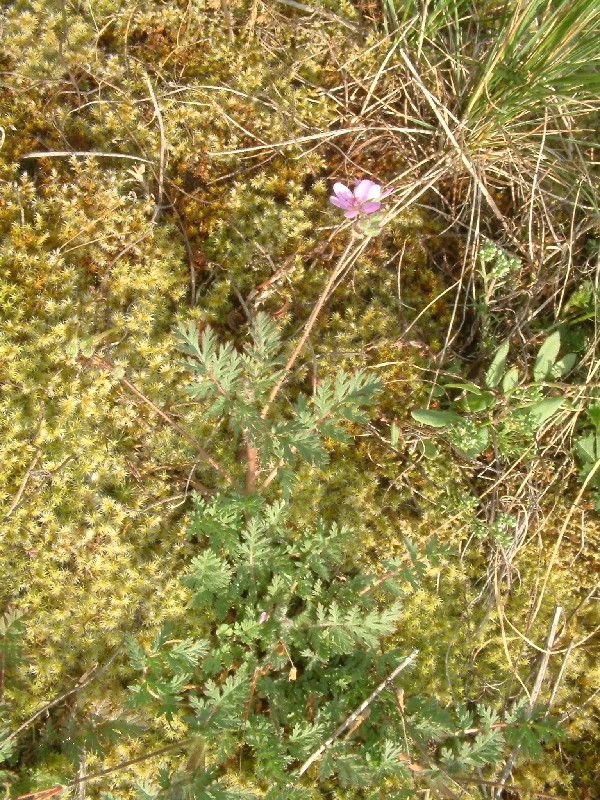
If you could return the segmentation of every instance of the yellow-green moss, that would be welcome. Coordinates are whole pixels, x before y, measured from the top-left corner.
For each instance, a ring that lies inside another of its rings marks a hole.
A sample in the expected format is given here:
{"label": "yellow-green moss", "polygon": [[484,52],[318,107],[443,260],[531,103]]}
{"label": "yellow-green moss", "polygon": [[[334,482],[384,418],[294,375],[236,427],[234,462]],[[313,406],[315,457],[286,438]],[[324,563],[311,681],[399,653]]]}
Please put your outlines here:
{"label": "yellow-green moss", "polygon": [[[309,153],[296,146],[246,153],[225,153],[359,125],[364,92],[342,109],[334,89],[342,79],[367,88],[386,52],[384,41],[365,29],[352,30],[332,20],[301,24],[295,11],[267,14],[249,31],[252,3],[231,3],[238,38],[232,47],[218,4],[102,1],[66,6],[65,32],[60,1],[16,0],[4,11],[1,56],[6,71],[0,96],[4,142],[0,155],[0,300],[2,310],[0,432],[2,543],[0,547],[0,604],[18,607],[26,619],[27,678],[5,692],[16,724],[108,656],[129,630],[146,639],[163,620],[180,615],[187,599],[176,577],[189,549],[182,536],[186,489],[212,479],[191,448],[109,371],[66,355],[70,339],[109,332],[99,349],[148,399],[167,409],[226,465],[236,467],[228,438],[198,420],[195,407],[181,404],[183,375],[173,354],[172,323],[191,315],[237,341],[243,333],[243,316],[236,290],[254,306],[282,313],[282,324],[290,334],[306,319],[346,241],[346,233],[331,235],[340,218],[327,201],[331,175],[350,179],[364,173],[389,181],[412,157],[383,133],[345,134]],[[373,241],[331,299],[311,337],[312,352],[296,379],[321,378],[339,367],[373,367],[386,385],[371,431],[358,431],[354,445],[332,447],[332,464],[326,471],[304,470],[295,501],[298,524],[308,521],[318,507],[326,519],[342,517],[359,531],[365,569],[404,552],[403,536],[423,542],[434,534],[461,553],[407,600],[397,640],[421,649],[414,685],[429,685],[440,698],[467,697],[498,703],[517,687],[506,658],[517,659],[524,640],[499,624],[498,604],[515,627],[541,647],[556,602],[573,611],[596,563],[597,522],[589,523],[583,547],[575,523],[569,527],[535,624],[528,628],[532,586],[538,586],[571,498],[547,497],[526,547],[494,588],[497,553],[489,541],[473,540],[464,552],[477,512],[477,494],[487,485],[442,442],[438,458],[428,463],[416,445],[425,434],[410,420],[409,408],[426,403],[433,372],[426,372],[446,335],[453,309],[445,297],[433,304],[405,338],[406,325],[447,286],[428,254],[439,244],[440,225],[423,210],[406,212]],[[572,652],[555,702],[562,711],[582,703],[591,695],[599,674],[583,646]],[[572,721],[569,769],[591,776],[595,767],[589,744],[598,730],[590,710]],[[547,762],[542,770],[524,767],[518,779],[572,790],[566,768],[550,772]],[[578,611],[560,643],[581,642],[599,623],[591,606]],[[137,156],[139,162],[108,158],[20,158],[39,150],[96,151]],[[54,753],[42,767],[26,764],[37,787],[59,781],[65,766]],[[359,19],[353,4],[332,2],[322,6],[355,22]],[[378,96],[400,90],[391,69],[379,77]],[[114,687],[116,706],[122,699],[115,672],[104,677],[95,695]],[[129,744],[119,744],[107,755],[108,766],[132,754]],[[389,447],[389,426],[396,418],[404,441],[396,450]],[[280,280],[256,294],[252,292],[282,269]],[[506,492],[517,492],[521,472],[505,485]],[[353,164],[343,156],[351,145],[359,148]],[[530,686],[532,672],[520,663],[520,676]],[[393,105],[378,120],[394,124]],[[195,307],[190,311],[191,274],[195,284]],[[151,776],[150,763],[135,774]],[[163,208],[155,208],[161,184]],[[561,660],[552,660],[553,679]]]}

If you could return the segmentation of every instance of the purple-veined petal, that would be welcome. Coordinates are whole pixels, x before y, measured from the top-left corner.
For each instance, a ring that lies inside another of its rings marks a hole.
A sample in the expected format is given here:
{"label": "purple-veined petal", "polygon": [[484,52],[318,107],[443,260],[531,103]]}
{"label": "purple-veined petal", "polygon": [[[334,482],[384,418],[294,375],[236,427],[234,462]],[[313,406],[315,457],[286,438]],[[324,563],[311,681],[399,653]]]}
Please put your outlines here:
{"label": "purple-veined petal", "polygon": [[360,205],[360,209],[362,213],[368,214],[377,211],[381,208],[381,203],[376,201],[368,201]]}
{"label": "purple-veined petal", "polygon": [[357,216],[358,216],[359,212],[356,208],[350,208],[349,210],[345,211],[344,216],[347,218],[353,218]]}
{"label": "purple-veined petal", "polygon": [[361,203],[365,202],[370,199],[374,199],[373,190],[376,189],[375,197],[379,197],[380,188],[378,184],[370,180],[361,180],[356,186],[354,190],[354,197]]}
{"label": "purple-veined petal", "polygon": [[352,201],[354,198],[353,192],[349,188],[343,184],[338,182],[333,185],[333,191],[336,196],[341,199],[344,200]]}
{"label": "purple-veined petal", "polygon": [[354,203],[354,197],[349,200],[345,199],[341,199],[334,196],[330,196],[329,201],[334,205],[344,210],[352,208]]}

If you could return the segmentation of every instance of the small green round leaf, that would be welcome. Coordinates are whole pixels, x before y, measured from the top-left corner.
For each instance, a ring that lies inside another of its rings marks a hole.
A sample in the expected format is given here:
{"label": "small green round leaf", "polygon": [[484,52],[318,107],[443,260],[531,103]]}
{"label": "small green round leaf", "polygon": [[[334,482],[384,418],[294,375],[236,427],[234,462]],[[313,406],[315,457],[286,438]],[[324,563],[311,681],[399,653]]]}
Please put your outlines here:
{"label": "small green round leaf", "polygon": [[79,341],[77,337],[73,337],[67,344],[65,347],[65,351],[68,356],[74,359],[78,357],[79,351]]}
{"label": "small green round leaf", "polygon": [[435,459],[437,457],[438,451],[432,440],[428,439],[425,439],[418,442],[418,449],[419,453],[423,455],[426,459],[431,460]]}

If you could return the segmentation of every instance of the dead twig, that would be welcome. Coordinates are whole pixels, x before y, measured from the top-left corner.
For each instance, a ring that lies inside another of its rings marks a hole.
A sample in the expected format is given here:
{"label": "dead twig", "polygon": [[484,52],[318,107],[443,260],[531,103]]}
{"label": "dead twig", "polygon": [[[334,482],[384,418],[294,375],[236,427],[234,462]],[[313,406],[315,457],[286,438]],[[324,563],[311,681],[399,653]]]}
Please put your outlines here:
{"label": "dead twig", "polygon": [[415,661],[419,651],[415,649],[401,662],[385,680],[381,682],[373,692],[369,696],[333,733],[323,744],[323,745],[304,762],[297,775],[297,780],[332,746],[336,739],[340,736],[358,720],[370,705],[395,679],[399,674]]}
{"label": "dead twig", "polygon": [[253,445],[249,439],[247,439],[246,444],[246,491],[248,494],[252,494],[256,488],[259,465],[258,462],[258,451],[257,447]]}
{"label": "dead twig", "polygon": [[144,74],[145,79],[154,108],[159,128],[160,138],[159,170],[158,177],[158,189],[155,212],[153,218],[155,222],[161,210],[164,188],[164,179],[166,144],[165,129],[162,115],[152,84],[148,75]]}
{"label": "dead twig", "polygon": [[[213,468],[217,472],[226,480],[229,485],[233,485],[233,480],[226,469],[221,466],[202,446],[199,442],[180,425],[168,414],[154,403],[141,392],[137,387],[124,377],[120,377],[120,382],[147,405],[171,427],[181,435]],[[115,365],[108,361],[97,356],[93,356],[91,359],[84,359],[86,362],[98,367],[112,371],[114,370]]]}
{"label": "dead twig", "polygon": [[8,510],[3,519],[3,522],[7,520],[18,506],[31,474],[40,458],[42,453],[42,449],[38,449],[34,455],[19,486],[16,494]]}
{"label": "dead twig", "polygon": [[45,472],[44,478],[38,487],[33,490],[23,497],[22,494],[28,480],[38,459],[34,456],[34,460],[31,463],[14,500],[9,510],[3,519],[5,521],[24,504],[34,497],[39,494],[49,481],[57,474],[61,471],[66,464],[73,460],[74,456],[69,455],[53,470]]}
{"label": "dead twig", "polygon": [[[550,657],[556,636],[559,620],[563,610],[561,606],[557,606],[555,610],[548,634],[544,651],[533,688],[529,700],[529,711],[527,716],[530,716],[541,690],[542,685],[547,669]],[[501,791],[504,789],[506,782],[510,776],[515,762],[521,748],[520,745],[514,748],[508,759],[500,777],[498,787]],[[500,792],[496,792],[496,796],[500,797]]]}
{"label": "dead twig", "polygon": [[452,132],[439,108],[441,104],[429,91],[425,86],[419,74],[403,49],[399,49],[399,54],[412,75],[417,85],[437,118],[447,137],[459,156],[460,160],[476,183],[481,193],[488,203],[495,216],[500,222],[513,242],[514,238],[509,230],[505,219],[491,195],[479,176],[471,160]]}
{"label": "dead twig", "polygon": [[3,746],[14,739],[24,730],[42,715],[61,703],[69,697],[85,688],[107,670],[117,657],[123,648],[120,644],[106,662],[101,667],[95,666],[82,676],[76,686],[47,703],[43,706],[26,720],[0,743]]}
{"label": "dead twig", "polygon": [[570,507],[555,543],[552,553],[543,578],[542,584],[532,616],[531,623],[535,620],[540,609],[545,593],[550,575],[554,566],[563,539],[573,514],[578,507],[582,497],[585,491],[600,467],[600,459],[593,466],[589,473],[586,477],[576,498]]}
{"label": "dead twig", "polygon": [[63,785],[57,785],[48,789],[19,796],[14,800],[44,800],[61,792],[78,786],[84,783],[104,777],[141,762],[167,753],[181,748],[196,741],[191,737],[158,749],[120,763],[115,766],[90,774],[83,776]]}
{"label": "dead twig", "polygon": [[229,39],[232,44],[235,40],[235,38],[233,29],[232,20],[227,0],[220,0],[221,7],[224,19],[227,29]]}
{"label": "dead twig", "polygon": [[113,152],[95,151],[33,151],[28,153],[24,154],[19,157],[19,161],[30,159],[52,158],[63,157],[88,157],[113,158],[137,161],[148,164],[153,163],[148,159],[138,156],[127,154]]}
{"label": "dead twig", "polygon": [[[566,798],[556,795],[537,791],[528,787],[512,784],[509,787],[511,791],[530,795],[545,800],[566,800]],[[504,785],[497,782],[476,778],[472,778],[461,776],[454,779],[459,784],[465,783],[491,787],[494,788],[505,788]]]}
{"label": "dead twig", "polygon": [[305,325],[301,336],[286,364],[279,379],[273,388],[266,403],[261,412],[261,417],[264,419],[289,374],[316,322],[323,306],[330,295],[331,290],[342,273],[346,268],[365,248],[369,240],[365,239],[353,253],[352,248],[355,241],[355,235],[353,234],[337,265],[333,270],[321,294],[318,299],[308,320]]}

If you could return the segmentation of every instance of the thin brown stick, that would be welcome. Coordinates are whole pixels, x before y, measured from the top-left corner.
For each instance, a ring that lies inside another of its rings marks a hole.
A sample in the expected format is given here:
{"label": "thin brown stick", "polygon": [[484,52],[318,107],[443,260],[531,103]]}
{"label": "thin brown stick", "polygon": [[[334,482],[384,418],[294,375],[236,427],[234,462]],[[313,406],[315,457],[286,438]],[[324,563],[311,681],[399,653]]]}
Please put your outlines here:
{"label": "thin brown stick", "polygon": [[149,236],[151,235],[153,229],[148,229],[140,236],[120,250],[114,258],[113,258],[104,272],[100,284],[100,289],[104,290],[108,279],[112,269],[120,259]]}
{"label": "thin brown stick", "polygon": [[[87,757],[87,753],[85,747],[83,747],[81,753],[79,763],[78,778],[84,779],[86,775]],[[85,800],[86,794],[86,782],[82,779],[78,789],[77,800]]]}
{"label": "thin brown stick", "polygon": [[48,789],[37,792],[19,796],[15,800],[43,800],[58,793],[80,785],[82,783],[101,778],[148,759],[162,755],[166,753],[183,747],[193,742],[195,738],[191,737],[128,760],[117,765],[76,779],[63,785],[57,785]]}
{"label": "thin brown stick", "polygon": [[268,663],[262,667],[256,666],[254,670],[250,685],[250,691],[248,700],[245,707],[244,717],[243,718],[245,723],[248,719],[251,711],[255,693],[257,680],[261,676],[266,675],[271,668],[271,664]]}
{"label": "thin brown stick", "polygon": [[133,155],[113,152],[95,151],[33,151],[20,156],[19,161],[30,159],[66,157],[89,157],[112,158],[116,158],[136,161],[148,164],[153,163],[148,159]]}
{"label": "thin brown stick", "polygon": [[77,95],[78,101],[78,105],[81,106],[81,91],[74,74],[67,60],[66,60],[64,52],[65,46],[68,42],[68,21],[65,0],[61,0],[61,16],[62,20],[60,35],[58,38],[58,52],[59,58],[63,67],[68,74]]}
{"label": "thin brown stick", "polygon": [[120,378],[121,382],[131,391],[146,403],[150,408],[170,425],[175,430],[190,443],[199,454],[220,474],[225,478],[230,485],[233,484],[233,480],[225,468],[221,467],[211,455],[181,426],[166,413],[138,390],[131,382],[124,378]]}
{"label": "thin brown stick", "polygon": [[6,629],[2,637],[2,649],[0,661],[0,703],[2,703],[4,696],[5,685],[6,665],[6,654],[7,634],[8,636]]}
{"label": "thin brown stick", "polygon": [[258,472],[258,449],[248,440],[246,443],[246,491],[248,494],[252,494],[256,488]]}
{"label": "thin brown stick", "polygon": [[598,688],[582,703],[580,705],[573,708],[568,711],[560,718],[559,722],[563,725],[566,721],[570,721],[576,714],[578,714],[591,703],[600,692],[600,688]]}
{"label": "thin brown stick", "polygon": [[295,146],[302,143],[312,141],[330,140],[351,133],[367,133],[375,131],[395,132],[401,134],[412,134],[431,135],[429,130],[422,128],[416,128],[392,126],[380,126],[376,127],[361,126],[357,127],[343,128],[334,131],[330,131],[302,136],[273,143],[218,151],[207,151],[206,155],[211,156],[225,156],[276,149],[280,147]]}
{"label": "thin brown stick", "polygon": [[[156,750],[141,755],[100,771],[80,777],[60,786],[55,786],[37,793],[25,795],[15,798],[15,800],[26,800],[26,798],[36,798],[36,800],[43,800],[43,798],[52,796],[60,791],[72,788],[84,783],[101,778],[148,759],[162,755],[166,753],[183,747],[194,742],[196,737],[189,737]],[[213,708],[206,721],[207,724],[215,713],[216,713],[220,700]]]}
{"label": "thin brown stick", "polygon": [[548,635],[545,649],[531,695],[530,702],[530,708],[532,709],[539,695],[545,675],[556,636],[559,620],[563,610],[561,606],[556,606],[550,629]]}
{"label": "thin brown stick", "polygon": [[555,680],[551,695],[549,699],[545,716],[546,718],[550,713],[552,707],[553,707],[559,687],[561,683],[566,669],[567,663],[574,648],[575,643],[572,639],[568,646],[556,680]]}
{"label": "thin brown stick", "polygon": [[265,491],[271,483],[276,477],[279,470],[284,464],[284,460],[282,458],[277,465],[273,468],[269,474],[261,484],[258,490],[260,494]]}
{"label": "thin brown stick", "polygon": [[38,449],[32,459],[20,484],[16,494],[8,510],[3,519],[3,522],[7,520],[18,506],[28,481],[32,472],[40,458],[42,453],[42,449]]}
{"label": "thin brown stick", "polygon": [[24,795],[19,796],[14,800],[27,800],[31,799],[40,800],[45,800],[56,795],[65,789],[62,785],[57,785],[48,789],[42,790]]}
{"label": "thin brown stick", "polygon": [[46,472],[43,480],[40,485],[23,497],[21,497],[17,503],[11,506],[11,508],[2,521],[6,521],[9,518],[10,514],[18,510],[21,506],[40,493],[47,484],[55,475],[59,473],[62,468],[74,458],[72,455],[68,455],[54,470]]}
{"label": "thin brown stick", "polygon": [[381,682],[373,692],[369,696],[333,733],[323,744],[323,745],[304,762],[297,775],[297,780],[301,778],[304,773],[333,745],[334,741],[348,729],[364,712],[369,706],[395,679],[395,678],[415,660],[419,651],[415,649],[401,662],[385,680]]}
{"label": "thin brown stick", "polygon": [[[261,417],[265,418],[272,404],[288,376],[318,318],[322,308],[329,296],[333,286],[347,265],[352,248],[355,241],[355,235],[353,234],[337,265],[332,272],[306,323],[302,334],[287,362],[278,381],[273,388],[261,413]],[[366,245],[367,238],[352,256],[358,255]]]}
{"label": "thin brown stick", "polygon": [[247,26],[248,34],[248,38],[250,39],[254,38],[255,27],[258,15],[258,10],[259,0],[253,0],[251,9],[250,16]]}
{"label": "thin brown stick", "polygon": [[255,689],[257,680],[261,672],[261,668],[257,665],[254,670],[252,678],[250,684],[250,692],[248,700],[246,704],[244,715],[244,723],[248,720],[250,713],[254,696]]}
{"label": "thin brown stick", "polygon": [[[508,788],[513,791],[528,794],[546,800],[566,800],[566,798],[552,794],[537,791],[533,789],[519,785],[511,784]],[[454,778],[455,782],[459,784],[464,783],[473,784],[498,788],[507,788],[502,784],[497,782],[481,779],[461,776]]]}
{"label": "thin brown stick", "polygon": [[[550,657],[556,636],[559,620],[563,610],[561,606],[556,606],[548,634],[544,653],[537,673],[535,682],[529,700],[529,711],[526,717],[530,716],[541,690],[542,685],[547,669]],[[498,788],[502,790],[511,774],[515,762],[522,746],[518,745],[512,751],[501,774]]]}
{"label": "thin brown stick", "polygon": [[229,39],[232,44],[235,40],[231,16],[227,0],[220,0],[221,7],[224,19],[227,29]]}
{"label": "thin brown stick", "polygon": [[384,582],[389,579],[393,577],[397,574],[398,570],[390,571],[380,576],[372,583],[365,587],[359,592],[359,596],[363,596],[367,594],[376,588]]}
{"label": "thin brown stick", "polygon": [[469,173],[476,182],[482,194],[485,198],[494,214],[501,223],[503,227],[507,230],[507,225],[505,219],[491,195],[479,176],[473,164],[455,137],[438,107],[441,103],[433,96],[425,86],[419,74],[403,49],[399,49],[399,54],[411,73],[416,83],[438,120],[446,135],[459,156],[461,161]]}
{"label": "thin brown stick", "polygon": [[26,720],[0,743],[3,746],[14,739],[24,730],[43,714],[62,702],[69,697],[85,688],[107,670],[121,651],[123,645],[119,645],[105,663],[100,667],[97,666],[82,676],[76,686],[47,703],[41,708]]}
{"label": "thin brown stick", "polygon": [[[213,468],[217,472],[225,478],[229,485],[233,485],[233,480],[227,470],[220,465],[202,446],[197,440],[163,410],[154,403],[148,398],[128,380],[124,377],[120,377],[119,381],[154,411],[159,416],[165,421],[185,439]],[[113,363],[94,355],[91,359],[84,360],[94,365],[111,371],[115,369]]]}
{"label": "thin brown stick", "polygon": [[531,619],[531,624],[535,619],[540,609],[545,593],[550,575],[553,568],[561,545],[569,523],[587,487],[600,467],[600,459],[593,466],[582,485],[575,500],[570,507],[555,543],[542,583],[539,595]]}
{"label": "thin brown stick", "polygon": [[162,204],[164,185],[165,154],[166,150],[166,139],[163,118],[152,84],[148,75],[144,74],[145,79],[155,111],[159,127],[160,139],[159,169],[158,180],[158,189],[156,205],[156,210],[154,216],[155,220],[160,212]]}

